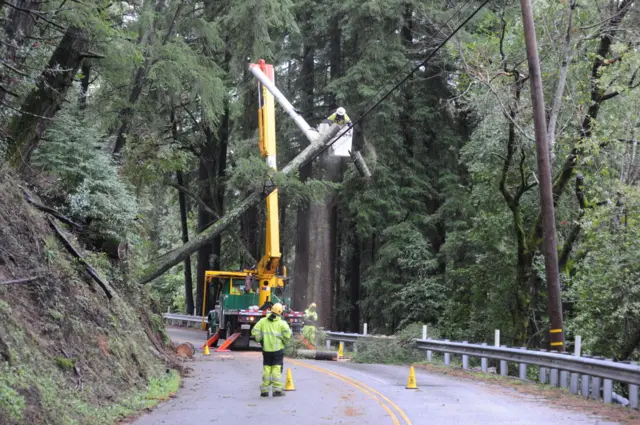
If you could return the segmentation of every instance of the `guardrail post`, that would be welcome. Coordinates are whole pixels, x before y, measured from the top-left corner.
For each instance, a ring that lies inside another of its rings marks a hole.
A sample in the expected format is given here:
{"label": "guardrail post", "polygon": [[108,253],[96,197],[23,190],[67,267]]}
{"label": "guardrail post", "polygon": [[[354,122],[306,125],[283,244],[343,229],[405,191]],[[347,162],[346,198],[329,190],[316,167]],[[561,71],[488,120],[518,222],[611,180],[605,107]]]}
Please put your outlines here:
{"label": "guardrail post", "polygon": [[[499,372],[501,376],[507,376],[508,374],[508,366],[507,361],[501,360],[500,363],[500,370]],[[504,345],[502,345],[502,347],[507,347]]]}
{"label": "guardrail post", "polygon": [[630,384],[629,387],[629,403],[630,401],[629,407],[634,409],[638,409],[638,385]]}
{"label": "guardrail post", "polygon": [[331,349],[331,341],[332,340],[328,339],[326,341],[326,347],[327,349]]}
{"label": "guardrail post", "polygon": [[[522,380],[526,380],[527,378],[527,364],[525,363],[520,363],[519,366],[519,378]],[[520,347],[521,350],[525,350],[528,348],[524,347]]]}
{"label": "guardrail post", "polygon": [[[481,368],[482,372],[487,373],[488,367],[488,359],[484,357],[482,358],[481,359]],[[482,343],[481,345],[483,346],[487,346],[487,343]]]}
{"label": "guardrail post", "polygon": [[590,375],[584,374],[582,374],[581,379],[581,395],[584,397],[589,397],[590,393]]}
{"label": "guardrail post", "polygon": [[367,326],[368,326],[367,323],[364,323],[363,328],[363,335],[366,336],[367,334],[367,329],[368,331]]}
{"label": "guardrail post", "polygon": [[[571,393],[577,395],[578,393],[578,389],[579,373],[571,373],[570,384],[570,389]],[[574,355],[576,357],[581,357],[581,336],[577,335],[575,338]]]}
{"label": "guardrail post", "polygon": [[432,362],[432,352],[431,350],[427,350],[426,356],[427,354],[427,360],[428,362]]}
{"label": "guardrail post", "polygon": [[[444,364],[446,365],[450,365],[450,358],[451,354],[446,352],[444,354]],[[443,340],[446,342],[449,342],[449,340],[447,339]]]}
{"label": "guardrail post", "polygon": [[560,372],[560,387],[563,388],[567,388],[569,387],[568,378],[568,372],[563,370],[561,371]]}
{"label": "guardrail post", "polygon": [[[468,360],[469,356],[467,355],[462,355],[462,366],[464,370],[468,370],[469,368]],[[465,344],[468,344],[468,341],[464,341],[461,343]]]}
{"label": "guardrail post", "polygon": [[[547,368],[545,367],[540,366],[539,369],[539,382],[542,384],[546,384],[547,382]],[[545,350],[539,350],[542,351],[547,351]]]}
{"label": "guardrail post", "polygon": [[552,368],[551,370],[550,368],[549,381],[551,382],[549,382],[551,386],[556,387],[558,386],[558,369]]}
{"label": "guardrail post", "polygon": [[599,377],[593,376],[591,382],[591,398],[598,400],[600,399],[600,394],[601,378]]}
{"label": "guardrail post", "polygon": [[613,390],[612,385],[613,384],[612,380],[608,379],[604,379],[603,382],[603,399],[604,403],[612,403]]}

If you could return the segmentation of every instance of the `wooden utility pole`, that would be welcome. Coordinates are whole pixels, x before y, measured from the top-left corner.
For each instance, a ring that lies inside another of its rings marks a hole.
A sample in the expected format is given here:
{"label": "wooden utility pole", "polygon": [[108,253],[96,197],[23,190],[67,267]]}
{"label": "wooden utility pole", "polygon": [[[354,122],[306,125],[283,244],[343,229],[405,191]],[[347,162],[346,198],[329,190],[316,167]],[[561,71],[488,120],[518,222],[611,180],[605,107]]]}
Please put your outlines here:
{"label": "wooden utility pole", "polygon": [[550,159],[546,128],[545,106],[533,16],[531,0],[521,0],[521,8],[530,78],[537,157],[543,239],[542,244],[545,261],[545,266],[548,294],[548,311],[551,323],[550,336],[550,345],[553,350],[563,351],[564,345],[563,318],[560,285],[554,208],[550,164]]}

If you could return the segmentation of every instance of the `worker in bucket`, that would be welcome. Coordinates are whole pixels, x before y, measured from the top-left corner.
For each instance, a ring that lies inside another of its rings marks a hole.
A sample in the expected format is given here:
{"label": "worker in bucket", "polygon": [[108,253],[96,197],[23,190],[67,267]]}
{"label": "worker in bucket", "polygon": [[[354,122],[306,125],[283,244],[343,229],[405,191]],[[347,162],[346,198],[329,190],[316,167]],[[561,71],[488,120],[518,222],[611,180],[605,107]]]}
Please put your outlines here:
{"label": "worker in bucket", "polygon": [[316,327],[318,319],[318,315],[316,311],[316,303],[311,303],[304,313],[304,326],[302,330],[302,334],[306,340],[315,345],[316,331]]}
{"label": "worker in bucket", "polygon": [[268,315],[260,320],[251,331],[255,341],[261,344],[263,355],[263,366],[262,383],[260,386],[260,393],[261,397],[268,397],[270,387],[272,387],[274,397],[284,396],[283,385],[281,379],[283,367],[284,353],[284,349],[287,343],[292,337],[292,332],[287,322],[281,318],[284,309],[281,303],[277,303],[272,306]]}
{"label": "worker in bucket", "polygon": [[346,124],[350,127],[353,126],[351,120],[343,107],[339,107],[336,111],[324,120],[323,122],[330,123],[328,124],[334,123],[342,126]]}

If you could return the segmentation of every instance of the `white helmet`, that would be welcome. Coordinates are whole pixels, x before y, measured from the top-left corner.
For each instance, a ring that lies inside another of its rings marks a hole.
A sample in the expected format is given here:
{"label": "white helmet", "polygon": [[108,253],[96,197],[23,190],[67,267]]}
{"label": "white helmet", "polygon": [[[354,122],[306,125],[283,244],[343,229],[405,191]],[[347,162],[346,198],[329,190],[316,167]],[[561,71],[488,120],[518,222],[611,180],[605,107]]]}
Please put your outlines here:
{"label": "white helmet", "polygon": [[344,108],[343,107],[339,107],[338,109],[337,107],[336,113],[337,115],[341,115],[341,116],[346,114],[346,112]]}

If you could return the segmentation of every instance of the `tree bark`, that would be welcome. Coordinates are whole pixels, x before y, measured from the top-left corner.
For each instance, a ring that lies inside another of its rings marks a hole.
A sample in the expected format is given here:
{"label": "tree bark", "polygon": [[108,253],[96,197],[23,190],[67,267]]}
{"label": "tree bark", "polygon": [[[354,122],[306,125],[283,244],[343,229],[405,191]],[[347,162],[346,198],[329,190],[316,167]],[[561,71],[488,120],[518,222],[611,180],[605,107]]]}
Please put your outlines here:
{"label": "tree bark", "polygon": [[[29,13],[10,7],[4,27],[4,52],[0,51],[4,56],[8,62],[11,62],[13,67],[19,69],[23,64],[26,58],[26,54],[20,54],[21,50],[25,50],[28,38],[31,34],[35,25],[36,20]],[[4,102],[7,94],[13,91],[15,85],[14,80],[9,73],[5,73],[5,71],[12,72],[4,67],[0,69],[0,88],[0,103]],[[39,12],[41,5],[41,0],[13,0],[13,4],[19,8],[25,10]],[[0,5],[1,12],[4,1]]]}
{"label": "tree bark", "polygon": [[[264,200],[266,196],[273,191],[276,187],[265,185],[265,190],[258,190],[251,194],[216,222],[196,236],[193,240],[177,249],[170,252],[148,267],[145,276],[140,280],[140,284],[145,284],[157,278],[195,252],[218,236],[251,207]],[[282,174],[287,175],[299,170],[303,164],[313,159],[318,153],[322,151],[332,138],[337,134],[339,129],[338,125],[332,125],[327,132],[321,135],[302,152],[281,170]]]}
{"label": "tree bark", "polygon": [[[309,297],[314,296],[308,292],[310,287],[309,280],[311,229],[310,225],[311,215],[310,205],[306,202],[298,206],[297,217],[295,258],[294,271],[293,307],[297,310],[304,310],[312,302]],[[314,117],[314,97],[315,75],[314,70],[315,50],[312,45],[306,44],[304,48],[301,75],[301,104],[302,114],[308,122]],[[300,169],[300,180],[304,183],[312,176],[312,161]]]}
{"label": "tree bark", "polygon": [[352,222],[350,226],[349,233],[352,237],[351,246],[351,253],[349,267],[349,276],[350,300],[351,306],[349,323],[351,332],[359,332],[360,314],[359,302],[360,298],[361,274],[361,244],[360,239],[356,232],[355,222]]}
{"label": "tree bark", "polygon": [[[411,75],[408,80],[403,86],[402,94],[404,101],[404,106],[401,110],[400,115],[400,125],[403,138],[403,146],[409,158],[413,158],[414,143],[413,128],[411,121],[413,113],[413,91],[412,87],[413,83],[413,75]],[[408,54],[413,47],[413,8],[411,4],[406,4],[403,16],[404,21],[401,31],[401,42]]]}
{"label": "tree bark", "polygon": [[[293,297],[293,306],[295,310],[304,310],[310,302],[308,301],[307,292],[309,273],[310,232],[310,220],[309,216],[310,212],[308,203],[298,206],[295,249],[295,254],[294,273],[293,280],[294,284]],[[311,177],[311,163],[300,169],[300,181],[305,182]]]}
{"label": "tree bark", "polygon": [[[206,204],[198,206],[198,233],[200,233],[219,217],[223,217],[223,210],[224,190],[220,183],[220,179],[224,172],[224,165],[220,161],[226,162],[227,128],[229,116],[228,111],[224,114],[218,133],[214,132],[210,127],[205,126],[206,142],[201,151],[199,177],[200,199]],[[204,292],[205,270],[220,270],[221,266],[220,258],[221,254],[221,235],[216,236],[211,243],[204,246],[198,251],[197,268],[197,280],[196,303],[198,312],[202,312],[202,307]],[[205,313],[215,304],[215,297],[208,290],[205,302]],[[215,215],[211,214],[211,210],[216,211]]]}
{"label": "tree bark", "polygon": [[[320,204],[312,203],[310,207],[309,222],[314,224],[309,226],[309,236],[313,249],[309,249],[308,262],[307,298],[308,302],[316,302],[320,325],[329,328],[331,323],[331,318],[333,314],[333,291],[335,279],[335,248],[336,228],[335,206],[337,201],[335,191],[327,187],[324,199]],[[342,158],[332,156],[328,150],[322,154],[319,166],[319,177],[326,181],[337,182],[342,180]]]}
{"label": "tree bark", "polygon": [[81,90],[79,100],[79,108],[82,110],[86,109],[87,105],[87,94],[89,86],[90,80],[91,68],[91,64],[86,61],[84,61],[81,68],[82,77],[81,82]]}
{"label": "tree bark", "polygon": [[[193,314],[194,309],[193,286],[191,263],[191,257],[189,256],[184,260],[185,296],[185,314]],[[181,191],[178,192],[180,210],[180,214],[182,234],[182,240],[183,244],[187,244],[189,241],[188,226],[188,208],[185,194]],[[182,170],[177,170],[176,175],[178,184],[184,186],[186,185]]]}
{"label": "tree bark", "polygon": [[69,27],[59,44],[53,53],[46,68],[38,79],[36,86],[26,98],[21,108],[22,113],[13,119],[10,126],[10,137],[8,153],[8,157],[13,166],[20,171],[24,171],[28,164],[32,152],[36,149],[43,134],[49,126],[51,120],[60,109],[66,94],[75,76],[83,61],[83,54],[89,46],[89,42],[82,29],[75,27]]}

